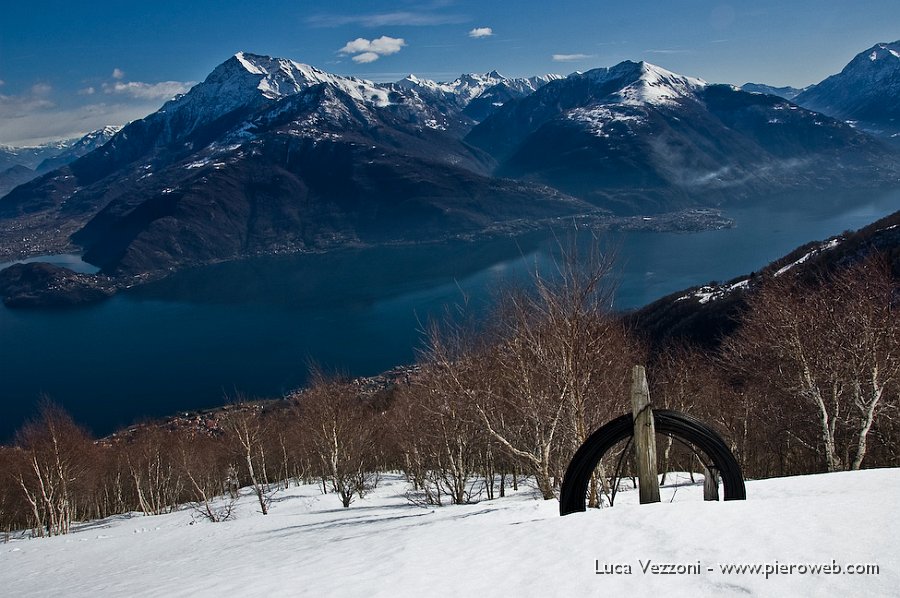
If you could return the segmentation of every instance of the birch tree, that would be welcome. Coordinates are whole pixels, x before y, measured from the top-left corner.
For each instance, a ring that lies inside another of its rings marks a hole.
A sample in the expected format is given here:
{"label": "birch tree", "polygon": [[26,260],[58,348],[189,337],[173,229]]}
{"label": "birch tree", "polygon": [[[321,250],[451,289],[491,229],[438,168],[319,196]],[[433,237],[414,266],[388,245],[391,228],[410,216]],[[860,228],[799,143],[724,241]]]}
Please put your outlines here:
{"label": "birch tree", "polygon": [[776,404],[771,412],[777,417],[791,416],[794,406],[804,412],[816,433],[810,435],[795,423],[785,427],[785,433],[798,443],[823,456],[827,471],[861,468],[867,453],[869,435],[884,405],[897,401],[897,387],[900,374],[900,329],[890,273],[887,266],[875,259],[870,259],[811,285],[791,278],[788,273],[767,282],[754,299],[741,327],[724,345],[726,357],[734,369],[742,372]]}
{"label": "birch tree", "polygon": [[362,497],[371,486],[375,478],[377,465],[374,461],[377,420],[360,398],[357,387],[349,382],[329,378],[318,372],[314,372],[310,386],[303,392],[295,396],[299,407],[305,440],[311,453],[318,462],[322,476],[330,483],[332,491],[338,494],[344,508],[349,507],[356,495]]}

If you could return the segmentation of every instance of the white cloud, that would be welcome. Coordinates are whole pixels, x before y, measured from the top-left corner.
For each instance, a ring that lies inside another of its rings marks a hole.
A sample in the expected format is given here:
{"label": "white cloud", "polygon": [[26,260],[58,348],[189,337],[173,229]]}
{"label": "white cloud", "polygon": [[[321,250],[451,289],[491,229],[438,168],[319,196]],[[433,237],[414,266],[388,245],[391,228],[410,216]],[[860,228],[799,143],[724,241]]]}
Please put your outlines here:
{"label": "white cloud", "polygon": [[349,42],[337,52],[344,54],[349,54],[369,51],[371,45],[371,41],[364,38],[357,38],[357,39]]}
{"label": "white cloud", "polygon": [[34,84],[21,94],[13,95],[0,94],[0,143],[16,146],[29,146],[56,140],[77,137],[107,125],[122,125],[135,119],[142,118],[158,109],[163,100],[188,90],[192,84],[187,82],[169,81],[157,83],[129,82],[112,79],[101,86],[88,86],[64,96],[45,83]]}
{"label": "white cloud", "polygon": [[594,57],[595,55],[586,54],[578,53],[573,54],[552,54],[552,60],[556,62],[572,62],[585,60]]}
{"label": "white cloud", "polygon": [[6,95],[0,94],[0,127],[22,118],[26,118],[33,114],[55,107],[55,103],[47,97],[53,89],[47,84],[35,84],[25,93],[17,95]]}
{"label": "white cloud", "polygon": [[121,80],[124,76],[124,71],[118,68],[114,68],[111,75],[113,79]]}
{"label": "white cloud", "polygon": [[401,38],[395,38],[383,36],[378,38],[370,40],[363,38],[358,38],[347,43],[338,52],[344,55],[354,55],[352,58],[354,62],[361,63],[369,63],[373,62],[382,56],[392,55],[400,51],[406,44],[405,40]]}
{"label": "white cloud", "polygon": [[371,52],[365,52],[352,57],[352,60],[355,62],[364,64],[373,62],[379,59],[380,57],[377,53]]}
{"label": "white cloud", "polygon": [[4,80],[0,80],[0,86],[2,86],[6,83],[5,82]]}
{"label": "white cloud", "polygon": [[159,102],[146,100],[128,100],[124,102],[100,103],[66,107],[60,106],[46,99],[29,95],[19,96],[8,96],[0,95],[0,143],[16,146],[30,146],[60,139],[74,138],[107,125],[121,125],[135,119],[143,117],[159,108]]}
{"label": "white cloud", "polygon": [[364,52],[372,52],[382,56],[394,54],[400,51],[406,44],[405,40],[401,38],[392,38],[387,36],[384,36],[371,40],[363,38],[358,38],[348,43],[338,51],[343,54],[354,54]]}
{"label": "white cloud", "polygon": [[186,92],[193,86],[194,82],[167,81],[156,83],[134,82],[127,82],[117,81],[112,84],[103,84],[103,89],[106,94],[124,94],[137,99],[161,99],[165,100]]}
{"label": "white cloud", "polygon": [[493,34],[492,28],[488,27],[479,27],[477,28],[473,28],[470,32],[469,30],[468,36],[472,38],[480,38],[492,36]]}

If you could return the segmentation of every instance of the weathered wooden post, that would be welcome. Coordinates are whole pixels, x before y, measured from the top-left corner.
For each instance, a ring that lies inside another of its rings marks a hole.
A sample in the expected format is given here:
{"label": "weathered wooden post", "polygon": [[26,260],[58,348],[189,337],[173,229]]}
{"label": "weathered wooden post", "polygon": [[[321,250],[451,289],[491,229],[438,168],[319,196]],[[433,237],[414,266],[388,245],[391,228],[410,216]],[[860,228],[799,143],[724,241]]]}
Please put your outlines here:
{"label": "weathered wooden post", "polygon": [[646,375],[644,366],[636,365],[633,369],[633,381],[631,393],[633,417],[635,456],[639,479],[639,492],[641,505],[660,501],[659,484],[657,472],[657,462],[655,436],[655,428]]}
{"label": "weathered wooden post", "polygon": [[718,470],[714,467],[704,466],[704,501],[719,501],[719,494],[718,490],[719,480]]}

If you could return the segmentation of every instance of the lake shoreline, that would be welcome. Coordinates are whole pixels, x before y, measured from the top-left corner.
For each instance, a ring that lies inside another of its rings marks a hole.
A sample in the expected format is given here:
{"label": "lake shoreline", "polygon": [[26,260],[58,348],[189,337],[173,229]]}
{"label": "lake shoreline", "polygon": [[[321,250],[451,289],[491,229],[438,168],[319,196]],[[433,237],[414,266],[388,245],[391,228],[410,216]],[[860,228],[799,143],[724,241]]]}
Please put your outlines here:
{"label": "lake shoreline", "polygon": [[[510,285],[527,286],[537,271],[551,276],[562,238],[545,229],[510,237],[499,236],[476,243],[460,240],[410,247],[350,248],[321,254],[262,257],[182,271],[161,280],[128,289],[100,303],[66,309],[0,309],[0,440],[10,437],[33,412],[42,394],[51,397],[99,437],[138,421],[221,405],[227,396],[279,397],[305,385],[309,362],[352,377],[373,376],[402,364],[414,363],[428,321],[463,308],[476,318],[487,318],[498,290]],[[597,246],[618,258],[609,282],[615,289],[613,310],[626,311],[678,291],[747,274],[805,244],[864,226],[900,209],[900,192],[842,202],[825,197],[794,209],[795,203],[730,210],[735,228],[690,233],[633,231],[598,233],[585,225],[577,234],[584,251]]]}
{"label": "lake shoreline", "polygon": [[[105,300],[120,291],[162,280],[185,269],[200,268],[250,259],[287,255],[318,255],[333,251],[352,249],[364,250],[380,247],[418,247],[457,241],[476,243],[499,237],[516,237],[546,228],[556,233],[587,227],[597,232],[668,232],[689,233],[732,228],[735,221],[724,216],[721,210],[710,208],[695,208],[648,216],[612,216],[604,214],[587,214],[534,221],[513,221],[496,224],[474,233],[460,233],[429,241],[396,240],[379,243],[347,242],[334,247],[316,249],[278,250],[237,257],[233,259],[211,260],[196,264],[186,264],[184,268],[148,271],[132,275],[106,275],[93,265],[94,272],[70,268],[64,264],[82,256],[71,254],[29,257],[19,261],[0,264],[0,273],[17,265],[21,273],[12,285],[0,274],[0,300],[9,308],[54,308],[79,306]],[[55,266],[52,277],[45,274],[47,262]],[[59,258],[69,258],[60,265],[53,261]]]}

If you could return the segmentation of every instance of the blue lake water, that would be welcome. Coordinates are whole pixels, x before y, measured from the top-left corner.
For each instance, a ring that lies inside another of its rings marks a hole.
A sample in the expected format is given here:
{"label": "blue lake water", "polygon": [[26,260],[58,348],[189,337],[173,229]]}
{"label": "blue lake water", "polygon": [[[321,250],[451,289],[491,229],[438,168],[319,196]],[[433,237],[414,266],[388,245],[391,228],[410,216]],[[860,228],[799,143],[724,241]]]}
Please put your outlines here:
{"label": "blue lake water", "polygon": [[[425,321],[466,297],[475,313],[483,313],[498,286],[527,281],[533,270],[552,267],[552,251],[559,241],[546,231],[514,239],[341,251],[328,254],[265,258],[182,273],[169,280],[117,295],[104,303],[76,309],[46,310],[10,310],[0,306],[0,441],[8,440],[44,394],[66,407],[78,421],[99,435],[144,418],[221,404],[226,395],[278,396],[304,383],[310,361],[354,375],[370,375],[414,359]],[[633,308],[683,288],[749,273],[804,243],[861,227],[900,208],[900,191],[839,203],[819,198],[774,207],[728,210],[738,225],[733,229],[695,233],[619,233],[602,236],[601,245],[616,250],[617,308]]]}

